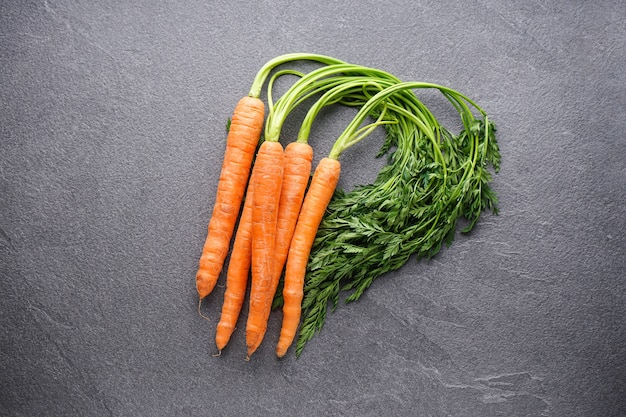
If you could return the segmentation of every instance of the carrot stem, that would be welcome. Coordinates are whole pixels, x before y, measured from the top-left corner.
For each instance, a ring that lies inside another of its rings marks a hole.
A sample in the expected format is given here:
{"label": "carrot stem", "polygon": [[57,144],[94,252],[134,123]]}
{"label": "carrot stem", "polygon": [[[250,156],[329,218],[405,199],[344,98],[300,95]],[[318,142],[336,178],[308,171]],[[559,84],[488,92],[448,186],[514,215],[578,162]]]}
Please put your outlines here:
{"label": "carrot stem", "polygon": [[262,87],[272,70],[279,66],[289,62],[300,61],[315,61],[327,65],[344,63],[343,61],[324,55],[308,53],[293,53],[289,54],[285,54],[277,57],[267,62],[256,74],[249,92],[249,96],[258,98],[261,94]]}
{"label": "carrot stem", "polygon": [[[265,139],[277,140],[284,122],[295,106],[312,95],[336,87],[347,95],[349,91],[344,91],[343,85],[358,76],[368,79],[372,85],[379,80],[399,82],[397,78],[387,72],[358,65],[341,63],[329,65],[310,72],[298,80],[276,103],[273,109],[268,115],[265,127]],[[317,109],[334,102],[342,101],[338,90],[332,95],[327,96],[322,100],[318,101]],[[310,129],[312,118],[307,120],[304,129]],[[356,90],[350,90],[350,94],[354,94]]]}

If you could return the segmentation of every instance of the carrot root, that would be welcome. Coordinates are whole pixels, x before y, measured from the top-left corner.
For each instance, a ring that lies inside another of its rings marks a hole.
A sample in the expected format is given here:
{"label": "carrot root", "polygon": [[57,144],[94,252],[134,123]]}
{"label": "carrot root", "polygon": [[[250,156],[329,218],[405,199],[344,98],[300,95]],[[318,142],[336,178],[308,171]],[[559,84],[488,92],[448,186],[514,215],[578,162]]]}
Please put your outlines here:
{"label": "carrot root", "polygon": [[251,260],[252,206],[254,189],[253,184],[257,169],[253,168],[239,225],[236,234],[227,273],[226,286],[220,319],[217,325],[215,340],[217,348],[221,351],[228,343],[235,329],[241,310],[244,300],[249,278]]}
{"label": "carrot root", "polygon": [[205,315],[201,312],[201,304],[203,299],[201,298],[199,298],[198,305],[198,312],[199,316],[208,321],[210,321],[209,317]]}
{"label": "carrot root", "polygon": [[324,157],[318,164],[303,203],[289,251],[285,274],[283,293],[284,304],[283,309],[283,320],[279,339],[276,350],[277,357],[283,357],[294,340],[300,321],[304,282],[307,263],[317,230],[327,207],[334,193],[339,179],[341,167],[338,160]]}
{"label": "carrot root", "polygon": [[200,299],[205,297],[212,292],[216,284],[228,252],[231,239],[250,172],[252,161],[262,130],[264,118],[264,104],[259,98],[245,97],[239,101],[234,110],[227,141],[213,212],[209,223],[207,235],[199,262],[199,268],[196,274],[196,286]]}
{"label": "carrot root", "polygon": [[246,328],[246,341],[249,356],[258,348],[264,336],[263,316],[268,304],[272,302],[271,286],[274,270],[274,266],[276,227],[278,216],[278,210],[284,170],[284,151],[282,145],[278,142],[265,141],[260,147],[255,164],[255,174],[253,178],[252,233],[252,244],[251,267],[252,275],[249,312]]}

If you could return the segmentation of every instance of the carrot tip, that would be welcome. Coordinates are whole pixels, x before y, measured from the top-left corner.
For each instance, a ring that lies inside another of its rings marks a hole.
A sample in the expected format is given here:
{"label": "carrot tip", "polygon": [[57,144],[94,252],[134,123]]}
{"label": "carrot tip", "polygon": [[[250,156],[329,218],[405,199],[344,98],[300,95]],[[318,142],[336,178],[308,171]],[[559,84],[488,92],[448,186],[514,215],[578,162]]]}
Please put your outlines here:
{"label": "carrot tip", "polygon": [[247,362],[251,361],[250,360],[250,356],[248,355],[247,354],[244,360]]}
{"label": "carrot tip", "polygon": [[221,352],[222,353],[221,349],[216,353],[212,354],[213,357],[217,357],[221,356]]}
{"label": "carrot tip", "polygon": [[201,298],[200,297],[198,304],[198,312],[199,316],[203,318],[208,321],[210,321],[209,317],[205,316],[201,311],[201,304],[203,299]]}

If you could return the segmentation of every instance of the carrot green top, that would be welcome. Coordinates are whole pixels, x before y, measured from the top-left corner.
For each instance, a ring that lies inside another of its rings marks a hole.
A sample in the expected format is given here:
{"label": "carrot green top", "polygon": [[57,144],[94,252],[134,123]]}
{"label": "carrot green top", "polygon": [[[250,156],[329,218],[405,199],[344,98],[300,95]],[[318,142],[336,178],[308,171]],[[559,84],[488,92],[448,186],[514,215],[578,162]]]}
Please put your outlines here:
{"label": "carrot green top", "polygon": [[[401,267],[413,253],[419,258],[434,256],[445,242],[451,244],[459,218],[468,220],[463,232],[471,230],[483,210],[490,209],[497,214],[497,199],[489,185],[491,176],[486,168],[490,165],[498,171],[500,156],[495,137],[495,127],[482,109],[466,96],[450,88],[426,82],[397,82],[379,79],[365,84],[363,97],[375,93],[361,105],[357,114],[335,141],[328,157],[336,158],[380,125],[387,130],[387,139],[378,155],[388,154],[388,164],[381,169],[374,183],[359,187],[348,193],[339,191],[329,205],[312,250],[305,285],[305,297],[303,301],[303,321],[295,353],[300,354],[305,345],[324,324],[328,304],[337,305],[340,291],[351,291],[345,301],[357,300],[378,276]],[[412,90],[437,90],[449,101],[459,114],[463,129],[456,137],[442,126],[429,109]],[[354,79],[325,92],[329,100],[336,91],[354,91],[349,88]],[[312,118],[320,105],[316,103],[309,111]],[[376,117],[374,122],[366,124],[367,117]],[[303,132],[309,127],[303,123]]]}

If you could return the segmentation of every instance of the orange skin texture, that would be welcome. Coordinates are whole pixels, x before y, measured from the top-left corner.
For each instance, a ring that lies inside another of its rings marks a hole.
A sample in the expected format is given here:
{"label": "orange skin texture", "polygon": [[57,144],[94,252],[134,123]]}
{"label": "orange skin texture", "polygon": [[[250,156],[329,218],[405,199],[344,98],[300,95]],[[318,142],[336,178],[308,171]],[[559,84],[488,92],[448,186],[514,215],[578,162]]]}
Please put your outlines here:
{"label": "orange skin texture", "polygon": [[335,191],[340,175],[341,167],[339,161],[329,158],[323,158],[318,164],[303,203],[289,250],[285,273],[283,293],[284,304],[283,309],[283,321],[276,351],[277,357],[283,357],[293,342],[300,322],[304,283],[309,255],[318,229],[327,207]]}
{"label": "orange skin texture", "polygon": [[[308,143],[291,142],[285,149],[285,164],[282,187],[280,197],[275,244],[275,260],[274,271],[270,289],[270,300],[263,313],[263,327],[258,337],[263,337],[266,331],[272,303],[288,254],[290,245],[304,198],[305,192],[310,179],[313,154],[313,148]],[[259,345],[260,341],[251,345]]]}
{"label": "orange skin texture", "polygon": [[252,219],[251,269],[252,275],[250,294],[250,305],[246,328],[246,341],[249,356],[258,348],[263,337],[263,330],[266,326],[263,319],[265,310],[270,308],[273,296],[271,289],[275,266],[275,246],[279,204],[284,172],[284,151],[281,143],[265,141],[260,148],[255,163],[255,174],[253,178]]}
{"label": "orange skin texture", "polygon": [[234,110],[228,136],[214,207],[208,227],[208,232],[199,262],[199,268],[196,274],[196,287],[201,300],[212,292],[220,274],[227,255],[244,194],[247,185],[253,158],[262,130],[264,119],[264,104],[259,98],[245,97],[239,101]]}
{"label": "orange skin texture", "polygon": [[[247,191],[244,206],[235,238],[228,268],[224,298],[220,319],[217,325],[215,340],[217,348],[219,352],[227,345],[235,329],[243,304],[248,283],[251,261],[252,223],[252,211],[253,179],[251,181]],[[254,178],[256,169],[254,167],[250,178]]]}

